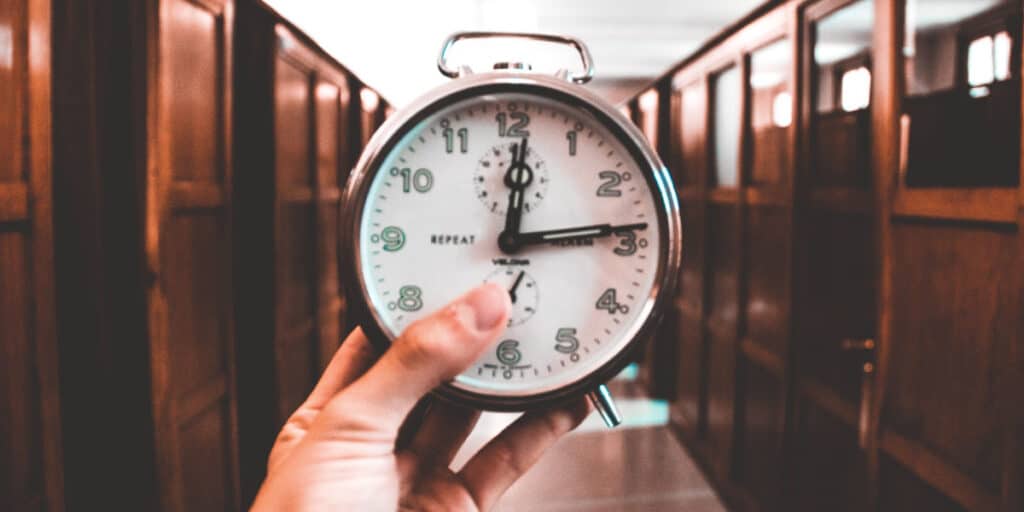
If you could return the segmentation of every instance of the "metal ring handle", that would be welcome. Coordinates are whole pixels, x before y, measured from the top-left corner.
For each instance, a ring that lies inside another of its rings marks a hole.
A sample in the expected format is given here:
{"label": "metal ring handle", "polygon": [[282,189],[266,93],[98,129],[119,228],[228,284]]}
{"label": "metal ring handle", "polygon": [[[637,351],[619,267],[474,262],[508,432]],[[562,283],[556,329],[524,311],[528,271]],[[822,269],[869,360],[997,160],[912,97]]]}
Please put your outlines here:
{"label": "metal ring handle", "polygon": [[444,75],[450,78],[456,78],[460,76],[460,70],[449,67],[447,61],[447,53],[458,41],[466,39],[507,38],[515,38],[569,45],[573,47],[581,57],[583,72],[575,74],[566,74],[572,82],[579,84],[587,83],[593,78],[594,70],[592,57],[586,45],[579,39],[569,36],[546,34],[511,32],[486,32],[468,31],[454,33],[445,40],[437,60],[438,69]]}

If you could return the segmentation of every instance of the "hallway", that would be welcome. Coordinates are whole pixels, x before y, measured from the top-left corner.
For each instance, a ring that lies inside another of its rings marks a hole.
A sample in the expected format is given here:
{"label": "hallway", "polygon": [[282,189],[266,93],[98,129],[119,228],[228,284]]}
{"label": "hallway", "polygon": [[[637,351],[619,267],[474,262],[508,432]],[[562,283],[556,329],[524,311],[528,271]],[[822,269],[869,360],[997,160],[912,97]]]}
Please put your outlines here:
{"label": "hallway", "polygon": [[[666,402],[647,398],[635,379],[636,365],[627,368],[610,386],[625,421],[616,429],[607,429],[596,411],[575,431],[558,442],[499,502],[496,512],[530,511],[543,512],[722,512],[726,510],[694,462],[681,446],[668,425],[668,406]],[[514,414],[485,413],[452,465],[458,468],[488,440],[518,416]]]}

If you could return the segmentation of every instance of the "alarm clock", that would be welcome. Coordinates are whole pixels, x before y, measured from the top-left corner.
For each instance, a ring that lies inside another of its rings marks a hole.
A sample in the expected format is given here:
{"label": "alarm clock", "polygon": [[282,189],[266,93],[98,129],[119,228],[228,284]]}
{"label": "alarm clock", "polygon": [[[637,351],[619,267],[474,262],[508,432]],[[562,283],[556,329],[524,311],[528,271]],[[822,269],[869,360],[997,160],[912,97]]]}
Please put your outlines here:
{"label": "alarm clock", "polygon": [[[444,399],[487,410],[519,411],[554,405],[587,394],[610,427],[622,421],[605,384],[633,360],[672,297],[681,258],[681,233],[678,202],[670,175],[640,131],[614,107],[581,86],[593,76],[592,60],[586,46],[576,38],[535,34],[463,32],[448,37],[438,57],[438,69],[452,79],[391,116],[372,137],[346,183],[341,230],[345,245],[348,302],[369,338],[384,348],[410,324],[485,281],[507,287],[513,308],[504,334],[477,362],[434,392]],[[460,40],[497,37],[529,39],[572,46],[582,59],[582,71],[541,74],[520,63],[499,63],[487,72],[476,73],[466,66],[450,68],[446,53]]]}

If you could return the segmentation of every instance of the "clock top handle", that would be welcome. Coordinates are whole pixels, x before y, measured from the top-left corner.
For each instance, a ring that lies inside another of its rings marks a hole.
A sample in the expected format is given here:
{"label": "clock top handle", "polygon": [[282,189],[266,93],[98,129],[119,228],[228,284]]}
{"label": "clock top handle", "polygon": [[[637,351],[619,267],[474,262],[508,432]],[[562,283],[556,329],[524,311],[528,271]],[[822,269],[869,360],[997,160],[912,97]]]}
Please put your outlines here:
{"label": "clock top handle", "polygon": [[456,69],[448,65],[447,58],[447,53],[458,41],[471,39],[508,38],[530,40],[572,46],[580,56],[583,71],[571,74],[566,70],[561,70],[556,74],[578,84],[588,83],[593,78],[594,70],[593,59],[587,46],[578,38],[563,35],[513,32],[494,32],[466,31],[450,34],[443,44],[437,60],[438,69],[444,75],[450,78],[455,78],[473,72],[468,66],[463,65]]}

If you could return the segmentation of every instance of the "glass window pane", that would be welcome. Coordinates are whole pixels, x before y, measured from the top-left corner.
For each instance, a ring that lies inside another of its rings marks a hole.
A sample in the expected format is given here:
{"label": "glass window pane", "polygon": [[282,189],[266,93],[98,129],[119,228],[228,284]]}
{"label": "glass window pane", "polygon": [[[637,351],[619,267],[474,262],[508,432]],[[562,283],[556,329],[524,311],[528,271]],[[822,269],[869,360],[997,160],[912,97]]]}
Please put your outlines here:
{"label": "glass window pane", "polygon": [[900,169],[907,187],[1012,187],[1019,183],[1021,90],[1018,66],[1011,65],[1019,56],[1021,3],[1015,0],[978,0],[951,2],[947,0],[905,0],[904,66],[905,82],[902,118],[904,146]]}
{"label": "glass window pane", "polygon": [[758,49],[750,55],[750,118],[751,156],[750,185],[755,186],[782,183],[790,171],[789,132],[785,129],[792,123],[792,97],[789,93],[793,50],[790,40],[784,39]]}
{"label": "glass window pane", "polygon": [[991,37],[986,36],[973,41],[970,45],[968,51],[968,83],[972,86],[987,84],[992,82],[994,77],[993,60],[993,41]]}
{"label": "glass window pane", "polygon": [[712,77],[713,117],[713,138],[714,168],[713,185],[721,187],[733,187],[738,185],[739,138],[741,122],[740,109],[742,94],[739,69],[734,66]]}
{"label": "glass window pane", "polygon": [[860,67],[843,73],[841,83],[841,102],[843,110],[849,112],[866,108],[870,105],[870,90],[871,78],[870,71],[865,67]]}
{"label": "glass window pane", "polygon": [[874,26],[874,6],[872,0],[859,0],[835,11],[814,24],[813,73],[813,85],[809,89],[815,109],[809,136],[812,150],[812,169],[811,178],[816,185],[827,187],[866,187],[870,182],[870,150],[871,48]]}
{"label": "glass window pane", "polygon": [[1008,32],[1004,31],[996,35],[994,42],[994,76],[996,80],[1006,80],[1010,78],[1011,51],[1012,47],[1012,40]]}

